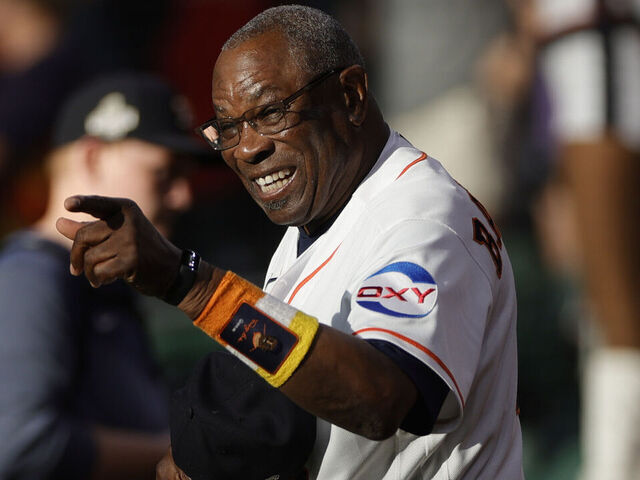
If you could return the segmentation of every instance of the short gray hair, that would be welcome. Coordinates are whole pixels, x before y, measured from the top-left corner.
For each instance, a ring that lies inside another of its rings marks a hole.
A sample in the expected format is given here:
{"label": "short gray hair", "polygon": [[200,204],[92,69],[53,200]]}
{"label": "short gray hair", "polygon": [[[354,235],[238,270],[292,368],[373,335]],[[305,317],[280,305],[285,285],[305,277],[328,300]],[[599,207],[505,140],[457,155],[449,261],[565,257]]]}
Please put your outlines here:
{"label": "short gray hair", "polygon": [[338,21],[331,16],[317,9],[299,5],[284,5],[270,8],[257,15],[232,35],[222,47],[222,51],[233,49],[246,41],[271,31],[277,31],[283,34],[289,46],[289,52],[299,68],[312,74],[319,74],[332,69],[358,64],[365,68],[365,62],[356,44]]}

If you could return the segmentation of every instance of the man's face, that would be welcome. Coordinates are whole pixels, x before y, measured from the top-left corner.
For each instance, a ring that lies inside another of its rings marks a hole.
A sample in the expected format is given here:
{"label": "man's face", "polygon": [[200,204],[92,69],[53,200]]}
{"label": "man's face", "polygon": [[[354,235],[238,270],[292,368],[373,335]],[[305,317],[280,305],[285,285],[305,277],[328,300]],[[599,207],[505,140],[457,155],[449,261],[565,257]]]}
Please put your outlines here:
{"label": "man's face", "polygon": [[[222,152],[223,159],[237,174],[250,194],[274,223],[284,225],[319,225],[337,212],[344,202],[346,191],[349,187],[350,168],[345,111],[341,108],[338,75],[333,75],[312,90],[305,93],[294,101],[289,110],[301,113],[295,126],[274,135],[259,135],[249,124],[240,125],[240,144]],[[248,41],[231,50],[222,52],[215,66],[212,85],[212,96],[217,118],[235,118],[252,108],[284,99],[311,81],[314,77],[300,70],[290,58],[285,42],[279,34],[271,32]]]}
{"label": "man's face", "polygon": [[123,141],[104,145],[100,152],[99,159],[96,164],[98,185],[95,194],[130,198],[134,200],[149,219],[163,234],[168,234],[175,214],[185,210],[191,205],[192,199],[190,186],[186,177],[188,161],[175,158],[167,148],[136,139],[128,139]]}

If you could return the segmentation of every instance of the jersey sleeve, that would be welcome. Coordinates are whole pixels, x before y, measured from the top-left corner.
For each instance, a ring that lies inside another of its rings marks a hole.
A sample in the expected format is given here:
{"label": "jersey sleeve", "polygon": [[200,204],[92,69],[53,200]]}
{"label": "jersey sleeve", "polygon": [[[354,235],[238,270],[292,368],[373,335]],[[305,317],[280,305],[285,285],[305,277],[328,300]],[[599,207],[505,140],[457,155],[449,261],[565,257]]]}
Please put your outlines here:
{"label": "jersey sleeve", "polygon": [[0,263],[0,303],[2,307],[0,346],[0,432],[4,445],[0,450],[0,478],[50,478],[53,472],[61,473],[64,478],[88,478],[95,452],[88,427],[68,413],[68,404],[72,399],[71,384],[76,365],[74,339],[77,335],[64,309],[64,301],[55,278],[45,262],[35,262],[18,254],[17,259]]}
{"label": "jersey sleeve", "polygon": [[368,343],[391,359],[413,382],[418,393],[416,401],[399,427],[404,431],[421,436],[431,433],[449,390],[446,384],[433,370],[413,356],[395,345],[382,340],[368,339]]}
{"label": "jersey sleeve", "polygon": [[476,261],[465,242],[449,227],[438,222],[421,219],[406,221],[396,226],[375,245],[376,258],[361,270],[351,292],[351,310],[349,322],[354,334],[366,340],[378,339],[388,342],[402,349],[428,366],[446,383],[450,393],[441,410],[434,431],[449,431],[460,422],[465,402],[475,377],[492,298],[491,283],[486,270]]}

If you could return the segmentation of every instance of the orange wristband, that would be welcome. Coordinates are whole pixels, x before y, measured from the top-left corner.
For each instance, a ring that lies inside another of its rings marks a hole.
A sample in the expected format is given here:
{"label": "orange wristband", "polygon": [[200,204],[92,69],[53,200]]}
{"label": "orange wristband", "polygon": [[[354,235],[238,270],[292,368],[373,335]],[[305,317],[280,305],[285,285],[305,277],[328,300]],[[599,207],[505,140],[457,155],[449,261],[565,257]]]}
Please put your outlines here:
{"label": "orange wristband", "polygon": [[319,326],[316,319],[267,294],[256,286],[229,271],[225,275],[203,311],[193,323],[200,328],[248,365],[275,387],[281,386],[295,371],[306,355],[312,344]]}

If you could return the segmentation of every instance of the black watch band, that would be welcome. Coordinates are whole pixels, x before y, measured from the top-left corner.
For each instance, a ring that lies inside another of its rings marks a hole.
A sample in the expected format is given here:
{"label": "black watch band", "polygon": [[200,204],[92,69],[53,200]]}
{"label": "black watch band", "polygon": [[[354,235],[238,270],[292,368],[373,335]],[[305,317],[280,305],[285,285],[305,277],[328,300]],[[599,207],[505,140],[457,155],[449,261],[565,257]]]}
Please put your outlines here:
{"label": "black watch band", "polygon": [[176,277],[163,298],[164,301],[173,305],[178,305],[185,297],[192,287],[196,279],[200,260],[200,256],[196,253],[190,250],[185,249],[182,253],[179,270]]}

